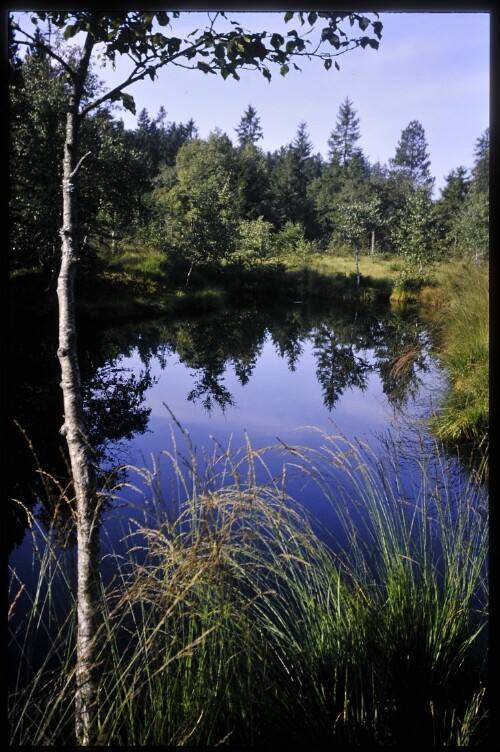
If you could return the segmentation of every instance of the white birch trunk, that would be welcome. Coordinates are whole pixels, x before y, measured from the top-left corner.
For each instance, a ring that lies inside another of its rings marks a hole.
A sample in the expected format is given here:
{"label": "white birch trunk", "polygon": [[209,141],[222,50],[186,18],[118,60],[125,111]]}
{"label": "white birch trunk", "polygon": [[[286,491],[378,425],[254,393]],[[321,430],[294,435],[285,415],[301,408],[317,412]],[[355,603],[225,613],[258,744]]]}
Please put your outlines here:
{"label": "white birch trunk", "polygon": [[77,351],[74,288],[78,258],[76,176],[81,163],[77,163],[78,117],[77,113],[78,97],[76,93],[68,107],[63,172],[63,199],[62,256],[57,288],[59,307],[59,339],[58,354],[61,370],[61,382],[64,406],[64,423],[60,431],[66,438],[70,459],[76,508],[77,550],[77,624],[75,718],[76,742],[83,747],[93,743],[93,720],[95,716],[96,685],[94,680],[96,663],[95,652],[95,640],[97,609],[99,566],[99,530],[96,487],[96,474],[92,452],[86,437],[80,374]]}

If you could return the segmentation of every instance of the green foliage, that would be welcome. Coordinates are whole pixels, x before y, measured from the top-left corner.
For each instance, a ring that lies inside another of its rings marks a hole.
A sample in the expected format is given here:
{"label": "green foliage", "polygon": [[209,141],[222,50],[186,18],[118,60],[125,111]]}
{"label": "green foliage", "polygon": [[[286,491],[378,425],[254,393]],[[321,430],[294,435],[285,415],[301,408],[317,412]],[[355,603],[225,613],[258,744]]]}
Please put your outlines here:
{"label": "green foliage", "polygon": [[[84,251],[92,245],[116,251],[117,243],[134,238],[181,262],[220,261],[234,253],[239,221],[264,219],[286,238],[285,224],[302,225],[305,238],[324,248],[362,238],[373,232],[377,251],[403,254],[407,264],[400,281],[402,287],[418,286],[427,277],[421,261],[435,251],[464,253],[472,247],[477,259],[487,256],[488,210],[484,199],[489,149],[488,132],[477,142],[477,162],[467,201],[464,196],[467,182],[461,173],[454,174],[437,205],[437,228],[418,219],[413,190],[430,191],[429,165],[424,128],[415,120],[403,131],[391,169],[378,165],[371,167],[357,145],[360,137],[359,119],[349,98],[343,102],[329,140],[331,163],[325,164],[313,151],[305,122],[300,122],[293,143],[266,157],[256,144],[261,136],[260,120],[250,104],[237,128],[240,145],[235,149],[226,135],[216,134],[205,142],[197,138],[194,123],[169,123],[163,106],[154,119],[143,109],[134,131],[125,131],[102,106],[107,97],[92,73],[82,103],[81,150],[92,152],[80,172],[80,225]],[[245,34],[236,25],[232,31],[215,31],[224,14],[217,14],[209,30],[195,32],[184,40],[164,35],[164,25],[174,28],[180,14],[55,12],[34,14],[35,35],[27,35],[35,52],[24,62],[17,58],[12,98],[17,119],[14,125],[12,228],[15,264],[31,264],[37,252],[44,263],[55,258],[60,224],[59,153],[68,80],[75,76],[76,52],[49,65],[59,73],[51,79],[48,96],[37,104],[36,75],[29,72],[29,66],[47,66],[48,52],[40,48],[44,38],[39,30],[48,20],[70,40],[78,31],[89,31],[91,42],[105,41],[109,60],[135,49],[138,64],[133,77],[121,83],[124,88],[145,75],[155,78],[157,68],[184,57],[186,63],[206,71],[218,71],[226,78],[257,54],[259,70],[268,78],[270,62],[290,68],[294,57],[306,54],[307,44],[298,32]],[[341,28],[343,23],[356,24],[363,33],[371,27],[376,38],[382,27],[358,14],[286,14],[302,25],[324,23],[321,40],[339,52],[352,44]],[[27,126],[26,114],[44,121],[46,108],[55,106],[61,126],[47,130]],[[353,219],[352,207],[368,207],[376,206],[377,219],[367,223],[364,209]],[[48,171],[50,211],[44,207]],[[192,141],[198,144],[189,158],[189,150],[179,152]],[[118,101],[123,91],[108,92],[111,101]],[[17,38],[27,34],[11,27]],[[144,62],[154,52],[156,63]],[[24,65],[28,84],[21,83]],[[278,255],[286,253],[277,240]],[[44,157],[29,159],[30,152]]]}
{"label": "green foliage", "polygon": [[246,267],[250,268],[258,264],[270,254],[273,246],[273,227],[271,223],[267,221],[261,216],[254,220],[239,220],[238,227],[236,246],[232,259]]}
{"label": "green foliage", "polygon": [[[49,21],[63,33],[66,42],[80,32],[90,35],[95,45],[102,45],[101,55],[113,63],[118,55],[131,55],[138,63],[131,79],[140,80],[148,76],[154,81],[158,69],[171,62],[183,58],[186,64],[205,73],[219,73],[225,79],[230,76],[239,80],[239,68],[250,66],[260,71],[266,79],[271,80],[271,71],[266,63],[278,65],[282,76],[289,70],[287,63],[295,57],[317,57],[323,61],[330,60],[335,53],[324,50],[327,42],[337,50],[346,51],[358,46],[377,48],[383,24],[358,13],[322,13],[307,16],[309,24],[312,28],[320,18],[326,24],[321,31],[320,44],[316,49],[307,49],[309,42],[293,29],[285,35],[264,31],[254,32],[244,29],[234,22],[230,31],[218,31],[216,21],[227,18],[224,12],[215,13],[215,18],[208,18],[205,29],[196,29],[185,39],[156,32],[156,26],[172,29],[180,15],[177,10],[168,14],[164,11],[147,13],[138,11],[106,13],[91,11],[55,11],[49,12],[33,12],[31,18],[34,24]],[[132,96],[123,93],[123,86],[113,92],[113,101],[119,101],[133,112],[135,107]],[[352,28],[356,24],[363,33],[369,28],[376,38],[366,36],[349,37],[342,27],[347,20]],[[293,19],[295,13],[287,13],[284,18],[287,22]],[[304,22],[302,13],[297,15],[302,26]]]}
{"label": "green foliage", "polygon": [[293,142],[286,147],[282,147],[272,158],[272,163],[270,181],[273,218],[275,224],[281,229],[287,222],[300,223],[304,226],[307,239],[312,239],[317,233],[314,202],[309,192],[309,186],[314,179],[319,176],[321,169],[321,162],[319,158],[312,155],[312,146],[307,133],[307,127],[305,122],[301,122],[298,127],[296,136]]}
{"label": "green foliage", "polygon": [[486,261],[489,256],[489,229],[490,225],[489,208],[489,197],[472,189],[465,201],[454,226],[457,239],[456,247],[459,254],[480,261]]}
{"label": "green foliage", "polygon": [[305,239],[304,228],[301,223],[295,222],[287,221],[281,229],[272,238],[270,252],[272,256],[279,260],[286,260],[294,263],[304,261],[310,247],[310,243]]}
{"label": "green foliage", "polygon": [[255,144],[259,139],[263,138],[262,128],[260,126],[260,119],[257,115],[257,112],[252,105],[248,105],[247,109],[241,119],[236,131],[238,138],[239,145],[242,147],[248,144]]}
{"label": "green foliage", "polygon": [[272,220],[272,195],[270,187],[270,176],[267,161],[263,152],[252,143],[246,143],[235,152],[234,159],[234,170],[236,174],[236,191],[235,198],[237,211],[240,218],[252,220],[262,216],[267,220]]}
{"label": "green foliage", "polygon": [[359,119],[351,101],[346,97],[345,101],[340,105],[338,114],[336,127],[332,132],[328,141],[330,162],[346,169],[353,157],[361,154],[361,149],[356,145],[360,138],[359,123]]}
{"label": "green foliage", "polygon": [[30,52],[23,61],[19,60],[10,80],[10,177],[11,183],[10,206],[10,227],[11,263],[13,267],[34,266],[50,267],[55,263],[59,241],[59,231],[62,219],[62,201],[60,189],[61,175],[60,158],[64,141],[64,102],[68,90],[61,69],[51,65],[49,58],[44,53]]}
{"label": "green foliage", "polygon": [[481,136],[477,139],[474,151],[475,163],[472,171],[473,177],[473,183],[477,191],[484,194],[489,194],[490,151],[490,132],[488,127]]}
{"label": "green foliage", "polygon": [[439,225],[440,241],[444,253],[456,253],[458,244],[457,219],[463,209],[465,201],[469,192],[470,182],[467,171],[464,167],[460,167],[451,171],[446,178],[446,183],[441,192],[441,196],[435,205],[436,217]]}
{"label": "green foliage", "polygon": [[195,138],[188,142],[180,149],[177,157],[175,175],[176,181],[169,194],[167,201],[173,208],[181,224],[180,239],[180,249],[185,257],[196,263],[203,261],[211,263],[220,261],[230,256],[235,246],[237,219],[233,197],[235,190],[235,177],[232,169],[233,151],[231,143],[226,135],[219,133],[213,133],[206,142]]}
{"label": "green foliage", "polygon": [[353,244],[359,245],[366,238],[369,231],[378,227],[382,224],[379,213],[379,203],[376,198],[369,202],[359,202],[342,205],[338,211],[339,219],[337,225],[337,231],[341,238]]}
{"label": "green foliage", "polygon": [[408,193],[405,208],[398,213],[397,224],[393,225],[392,232],[393,241],[395,246],[404,259],[405,265],[397,282],[403,289],[408,290],[418,289],[429,277],[431,262],[436,259],[437,245],[437,231],[433,208],[433,205],[425,188],[419,188]]}
{"label": "green foliage", "polygon": [[477,140],[475,152],[476,161],[472,171],[472,178],[470,182],[468,192],[457,215],[453,228],[456,240],[456,252],[461,255],[471,257],[477,261],[486,260],[489,255],[489,129]]}

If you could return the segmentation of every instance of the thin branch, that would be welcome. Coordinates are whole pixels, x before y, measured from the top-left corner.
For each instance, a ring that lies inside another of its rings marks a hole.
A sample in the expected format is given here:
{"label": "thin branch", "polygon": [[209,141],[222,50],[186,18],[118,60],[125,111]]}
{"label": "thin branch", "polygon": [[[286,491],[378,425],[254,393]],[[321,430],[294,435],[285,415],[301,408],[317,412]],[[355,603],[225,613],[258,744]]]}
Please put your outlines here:
{"label": "thin branch", "polygon": [[87,157],[91,155],[92,151],[89,151],[85,154],[84,154],[78,162],[74,169],[71,173],[70,175],[70,179],[72,179],[76,175],[80,168],[83,162]]}
{"label": "thin branch", "polygon": [[16,40],[16,44],[28,46],[33,46],[33,45],[47,53],[50,57],[57,61],[66,71],[72,78],[75,78],[76,73],[66,61],[52,50],[51,48],[40,42],[23,30],[17,27],[16,31],[19,31],[27,36],[30,41]]}
{"label": "thin branch", "polygon": [[106,101],[114,99],[126,88],[140,80],[149,74],[149,69],[153,68],[155,72],[162,67],[170,63],[174,62],[177,58],[185,56],[187,50],[196,49],[201,46],[200,42],[193,44],[189,47],[183,49],[154,65],[149,65],[148,68],[138,72],[147,63],[136,63],[136,70],[132,71],[128,78],[123,82],[82,109],[81,116],[83,117],[90,111],[98,107]]}

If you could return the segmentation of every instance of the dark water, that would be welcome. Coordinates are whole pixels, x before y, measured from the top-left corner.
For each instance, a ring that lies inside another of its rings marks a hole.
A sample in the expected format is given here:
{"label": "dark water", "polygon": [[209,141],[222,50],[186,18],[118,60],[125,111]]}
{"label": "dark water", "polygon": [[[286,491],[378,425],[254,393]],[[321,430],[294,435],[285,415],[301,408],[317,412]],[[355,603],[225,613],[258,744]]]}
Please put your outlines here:
{"label": "dark water", "polygon": [[[282,444],[318,447],[324,439],[319,430],[367,442],[375,452],[381,451],[379,437],[389,432],[412,431],[413,419],[426,415],[438,397],[444,378],[430,354],[430,333],[415,314],[384,307],[331,304],[326,307],[295,303],[282,307],[230,308],[182,318],[169,318],[106,329],[82,321],[79,333],[80,361],[91,440],[105,469],[127,464],[150,468],[163,450],[172,450],[172,435],[181,454],[189,452],[182,426],[203,465],[203,452],[212,453],[217,444],[237,449],[249,441],[254,449]],[[55,337],[56,321],[28,322],[13,336],[11,406],[12,416],[22,428],[13,427],[10,442],[11,495],[35,511],[42,525],[52,517],[58,489],[67,483],[65,448],[59,433],[62,411]],[[18,506],[11,504],[9,543],[13,564],[22,568],[30,543],[23,543],[26,521]],[[328,525],[328,513],[310,491],[306,493],[291,482],[287,490],[297,497]],[[283,450],[266,452],[265,461],[271,475],[279,476],[283,462]],[[161,460],[163,495],[172,494],[172,475],[165,460]],[[103,523],[113,541],[114,514],[108,509]],[[121,491],[122,502],[137,502],[137,493]],[[70,523],[60,511],[61,539]]]}

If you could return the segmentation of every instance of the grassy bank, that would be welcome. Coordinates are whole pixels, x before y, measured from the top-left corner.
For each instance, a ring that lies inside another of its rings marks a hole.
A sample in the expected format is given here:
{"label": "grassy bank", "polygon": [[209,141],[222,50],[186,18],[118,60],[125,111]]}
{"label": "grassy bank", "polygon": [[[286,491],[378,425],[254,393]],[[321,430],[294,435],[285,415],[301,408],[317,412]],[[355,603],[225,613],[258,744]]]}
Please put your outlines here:
{"label": "grassy bank", "polygon": [[[436,484],[435,467],[422,451],[411,502],[404,488],[405,472],[398,476],[394,455],[385,457],[391,470],[359,448],[335,437],[324,436],[320,451],[292,449],[286,472],[297,472],[324,491],[326,503],[331,503],[344,546],[331,551],[318,537],[298,505],[287,496],[283,485],[266,476],[263,455],[247,446],[240,454],[217,448],[207,469],[199,472],[190,449],[165,452],[177,476],[176,504],[160,499],[157,468],[131,471],[142,520],[131,524],[127,553],[118,555],[112,546],[102,559],[115,575],[101,590],[103,621],[99,634],[99,694],[94,742],[103,746],[210,746],[214,745],[311,747],[332,745],[417,747],[473,744],[487,739],[487,704],[485,700],[485,665],[487,506],[483,491],[466,485],[455,495],[440,458],[441,480]],[[19,671],[18,686],[9,696],[10,743],[18,745],[72,745],[74,674],[74,608],[70,574],[65,569],[65,561],[32,519],[39,585],[29,594],[15,572],[11,573],[11,634],[28,664],[29,682]],[[50,634],[50,645],[39,668],[29,666],[30,651]],[[63,590],[71,605],[69,613],[55,609]]]}
{"label": "grassy bank", "polygon": [[449,386],[434,422],[434,428],[438,436],[447,442],[485,445],[488,441],[489,419],[489,285],[488,266],[461,263],[441,269],[441,277],[436,288],[422,290],[422,303],[433,305],[437,310],[432,319],[437,329],[437,354],[449,377]]}
{"label": "grassy bank", "polygon": [[311,254],[301,260],[268,260],[250,267],[225,262],[219,266],[195,266],[188,276],[189,266],[180,262],[172,264],[158,253],[139,249],[128,249],[127,253],[110,262],[102,270],[99,283],[101,287],[109,282],[109,293],[105,288],[96,300],[84,280],[80,283],[83,299],[80,304],[84,307],[86,298],[91,299],[94,311],[108,306],[113,285],[127,286],[129,293],[120,297],[134,307],[141,304],[145,310],[165,311],[204,310],[229,302],[233,304],[266,300],[364,300],[389,300],[399,268],[398,264],[380,257],[362,256],[359,263],[360,277],[358,285],[354,257],[334,257],[328,254]]}

